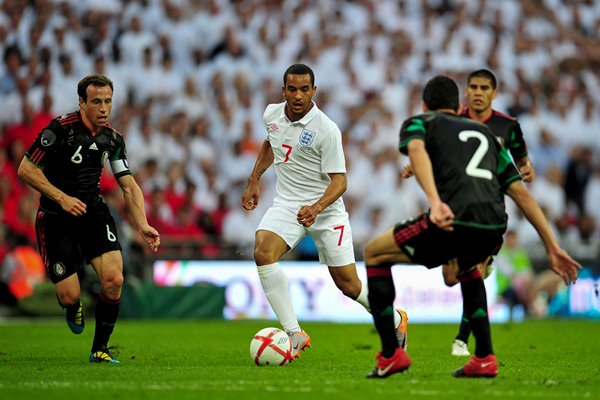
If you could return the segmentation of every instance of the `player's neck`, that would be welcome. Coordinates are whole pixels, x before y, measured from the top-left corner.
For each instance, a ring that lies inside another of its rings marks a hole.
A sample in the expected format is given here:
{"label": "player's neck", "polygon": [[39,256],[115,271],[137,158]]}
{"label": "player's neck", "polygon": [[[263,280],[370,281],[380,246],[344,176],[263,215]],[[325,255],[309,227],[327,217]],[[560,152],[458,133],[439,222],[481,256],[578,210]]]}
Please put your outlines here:
{"label": "player's neck", "polygon": [[287,102],[284,109],[285,114],[290,121],[293,122],[299,121],[301,119],[313,108],[314,104],[311,100],[311,103],[308,109],[302,114],[301,115],[293,114],[290,112]]}
{"label": "player's neck", "polygon": [[489,108],[478,112],[471,109],[468,109],[468,117],[472,119],[481,122],[483,122],[489,119],[493,113],[493,109],[491,107]]}
{"label": "player's neck", "polygon": [[85,113],[80,111],[81,120],[83,123],[88,129],[93,136],[95,136],[102,127],[94,125],[87,117]]}

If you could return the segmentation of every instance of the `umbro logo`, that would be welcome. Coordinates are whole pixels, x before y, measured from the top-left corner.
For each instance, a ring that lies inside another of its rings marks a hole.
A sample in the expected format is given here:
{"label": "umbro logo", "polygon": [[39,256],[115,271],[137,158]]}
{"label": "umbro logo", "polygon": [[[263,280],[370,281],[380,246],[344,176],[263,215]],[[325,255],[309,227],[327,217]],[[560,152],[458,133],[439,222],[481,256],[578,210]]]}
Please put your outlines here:
{"label": "umbro logo", "polygon": [[98,148],[95,142],[93,142],[89,147],[90,150],[98,150]]}

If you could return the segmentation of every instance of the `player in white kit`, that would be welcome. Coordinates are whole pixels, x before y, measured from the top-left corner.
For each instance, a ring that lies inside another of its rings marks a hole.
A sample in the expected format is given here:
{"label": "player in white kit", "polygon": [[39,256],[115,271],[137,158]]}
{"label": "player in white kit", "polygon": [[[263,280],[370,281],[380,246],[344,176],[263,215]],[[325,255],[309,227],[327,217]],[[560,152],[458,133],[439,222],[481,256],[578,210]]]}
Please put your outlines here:
{"label": "player in white kit", "polygon": [[[254,257],[261,283],[267,299],[292,342],[292,359],[299,357],[299,352],[310,345],[310,337],[300,328],[289,294],[287,277],[279,264],[280,258],[294,247],[308,234],[312,237],[317,247],[320,262],[327,265],[335,284],[343,293],[369,310],[367,285],[363,285],[357,276],[351,230],[348,216],[341,196],[347,188],[345,161],[342,145],[341,132],[337,125],[320,110],[312,100],[316,92],[313,70],[303,64],[294,64],[287,69],[283,77],[283,94],[286,102],[268,105],[263,117],[268,136],[262,145],[242,199],[242,207],[250,211],[257,207],[260,195],[259,180],[271,164],[275,164],[276,180],[276,197],[259,224],[255,235]],[[403,310],[396,310],[395,317],[399,345],[406,347],[407,316]]]}

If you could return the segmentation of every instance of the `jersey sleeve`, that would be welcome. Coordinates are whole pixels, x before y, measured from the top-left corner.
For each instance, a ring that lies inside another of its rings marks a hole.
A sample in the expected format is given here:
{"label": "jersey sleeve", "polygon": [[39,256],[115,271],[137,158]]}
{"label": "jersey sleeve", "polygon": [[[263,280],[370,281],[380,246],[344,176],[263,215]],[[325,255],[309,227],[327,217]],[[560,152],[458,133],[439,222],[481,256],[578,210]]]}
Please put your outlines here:
{"label": "jersey sleeve", "polygon": [[53,120],[41,131],[25,154],[26,158],[38,167],[43,169],[45,165],[51,158],[52,154],[56,153],[59,149],[61,144],[61,134],[62,130],[60,125],[55,121]]}
{"label": "jersey sleeve", "polygon": [[346,173],[345,159],[341,137],[341,133],[339,129],[331,129],[323,139],[321,146],[321,171],[324,173]]}
{"label": "jersey sleeve", "polygon": [[408,149],[407,147],[409,142],[414,139],[419,139],[425,141],[426,134],[426,130],[424,121],[421,116],[417,116],[407,119],[403,124],[400,131],[400,137],[399,150],[403,155],[408,155]]}
{"label": "jersey sleeve", "polygon": [[110,163],[113,174],[117,179],[123,176],[132,174],[129,168],[127,160],[127,154],[125,142],[122,136],[113,131],[115,143],[116,144],[115,149],[113,153],[110,157]]}
{"label": "jersey sleeve", "polygon": [[515,161],[519,160],[524,157],[528,156],[527,147],[523,135],[520,124],[516,120],[511,128],[511,135],[510,139],[509,148],[510,153]]}
{"label": "jersey sleeve", "polygon": [[278,128],[277,125],[273,123],[274,118],[277,112],[278,104],[269,104],[265,109],[263,116],[263,122],[265,129],[266,135],[265,140],[271,142],[271,134],[279,129]]}
{"label": "jersey sleeve", "polygon": [[520,173],[516,168],[505,147],[499,145],[498,165],[497,174],[501,189],[505,193],[509,185],[514,181],[522,179]]}

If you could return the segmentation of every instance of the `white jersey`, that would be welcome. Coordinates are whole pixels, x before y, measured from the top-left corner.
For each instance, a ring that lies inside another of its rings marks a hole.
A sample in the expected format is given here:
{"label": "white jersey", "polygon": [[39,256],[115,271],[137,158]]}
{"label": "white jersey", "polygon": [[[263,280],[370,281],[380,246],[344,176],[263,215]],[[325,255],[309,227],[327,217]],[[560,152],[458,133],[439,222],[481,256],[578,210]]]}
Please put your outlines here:
{"label": "white jersey", "polygon": [[[345,173],[346,169],[341,137],[341,132],[337,125],[330,119],[313,103],[312,109],[299,121],[291,122],[284,113],[286,102],[268,105],[263,116],[264,123],[267,130],[267,139],[270,143],[274,154],[274,166],[276,174],[276,189],[277,195],[273,204],[283,204],[291,208],[312,204],[321,198],[331,181],[327,173]],[[344,209],[341,196],[329,207]]]}

